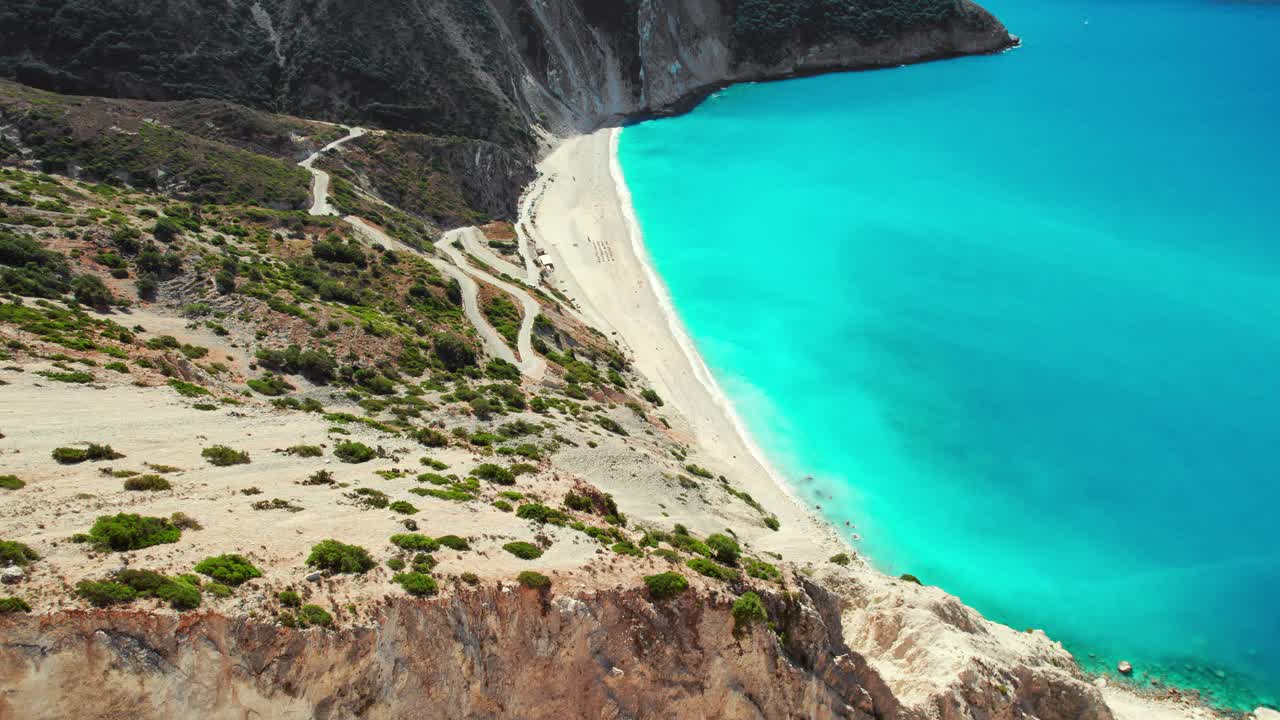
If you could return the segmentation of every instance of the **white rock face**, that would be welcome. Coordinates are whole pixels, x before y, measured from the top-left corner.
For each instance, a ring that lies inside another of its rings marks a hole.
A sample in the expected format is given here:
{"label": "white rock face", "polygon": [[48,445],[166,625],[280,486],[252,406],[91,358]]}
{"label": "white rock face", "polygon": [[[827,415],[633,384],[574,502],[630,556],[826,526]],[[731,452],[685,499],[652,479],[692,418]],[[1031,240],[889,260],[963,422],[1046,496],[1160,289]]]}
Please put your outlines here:
{"label": "white rock face", "polygon": [[1253,714],[1256,720],[1280,720],[1280,712],[1264,707],[1260,707],[1254,710]]}
{"label": "white rock face", "polygon": [[1128,675],[1132,673],[1133,668],[1130,662],[1122,660],[1117,664],[1117,670],[1124,675]]}
{"label": "white rock face", "polygon": [[24,578],[24,574],[21,568],[16,566],[10,566],[2,571],[0,574],[0,581],[6,584],[13,584],[19,582]]}

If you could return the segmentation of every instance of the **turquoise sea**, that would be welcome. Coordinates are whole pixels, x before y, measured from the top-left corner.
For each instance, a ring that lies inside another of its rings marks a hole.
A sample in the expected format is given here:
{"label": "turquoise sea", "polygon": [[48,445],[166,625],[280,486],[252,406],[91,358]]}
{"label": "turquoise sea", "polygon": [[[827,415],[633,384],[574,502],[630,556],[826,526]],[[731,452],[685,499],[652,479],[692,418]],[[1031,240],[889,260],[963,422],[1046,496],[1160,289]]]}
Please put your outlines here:
{"label": "turquoise sea", "polygon": [[762,446],[803,495],[836,523],[855,522],[861,550],[891,574],[910,572],[1012,626],[1045,628],[1091,670],[1110,670],[1120,658],[1134,662],[1136,683],[1154,679],[1211,692],[1215,704],[1244,709],[1280,702],[1280,82],[1280,4],[1202,0],[992,0],[986,4],[1025,40],[1015,52],[901,68],[728,88],[683,117],[639,123],[623,131],[619,154],[648,248],[693,339]]}

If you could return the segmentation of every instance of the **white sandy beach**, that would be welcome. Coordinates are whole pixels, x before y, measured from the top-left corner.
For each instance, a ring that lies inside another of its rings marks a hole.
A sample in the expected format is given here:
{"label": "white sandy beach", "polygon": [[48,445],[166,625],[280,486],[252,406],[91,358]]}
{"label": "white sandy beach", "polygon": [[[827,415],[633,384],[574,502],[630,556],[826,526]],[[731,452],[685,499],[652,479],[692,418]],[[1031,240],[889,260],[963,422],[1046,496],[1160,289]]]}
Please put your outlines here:
{"label": "white sandy beach", "polygon": [[756,537],[755,544],[798,561],[824,561],[835,553],[846,551],[834,528],[799,504],[742,430],[732,408],[706,368],[670,306],[667,291],[650,266],[633,219],[614,155],[619,129],[608,129],[566,140],[540,165],[545,187],[524,222],[530,223],[538,249],[550,255],[556,269],[551,284],[574,300],[586,321],[604,330],[628,352],[637,369],[664,400],[680,412],[682,422],[669,418],[695,451],[688,459],[736,482],[781,520],[781,531]]}

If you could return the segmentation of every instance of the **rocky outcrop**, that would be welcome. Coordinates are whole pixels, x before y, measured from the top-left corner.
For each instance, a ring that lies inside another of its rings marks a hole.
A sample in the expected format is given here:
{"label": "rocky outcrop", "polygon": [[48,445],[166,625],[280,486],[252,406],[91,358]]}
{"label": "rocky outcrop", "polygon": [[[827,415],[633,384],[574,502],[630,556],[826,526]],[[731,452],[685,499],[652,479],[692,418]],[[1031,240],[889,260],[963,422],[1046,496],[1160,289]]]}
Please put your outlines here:
{"label": "rocky outcrop", "polygon": [[871,661],[846,647],[840,619],[847,600],[805,581],[796,592],[765,597],[777,634],[762,626],[736,630],[727,597],[689,593],[669,603],[652,603],[642,593],[614,591],[558,596],[507,587],[490,587],[429,601],[394,599],[370,610],[362,625],[334,631],[285,629],[268,621],[193,613],[181,615],[125,611],[68,611],[46,616],[0,616],[0,718],[166,718],[170,717],[377,718],[655,718],[659,717],[915,719],[1016,718],[1110,720],[1094,688],[1023,667],[998,692],[990,673],[970,672],[965,685],[929,704],[907,705]]}
{"label": "rocky outcrop", "polygon": [[[726,601],[688,595],[674,602],[654,605],[635,592],[545,597],[533,591],[489,588],[434,601],[394,600],[376,609],[373,626],[332,631],[284,629],[271,624],[209,614],[161,615],[132,612],[65,612],[48,617],[0,618],[0,717],[42,718],[297,717],[339,718],[476,717],[567,718],[728,717],[893,717],[892,708],[880,708],[862,686],[867,667],[836,659],[815,673],[785,657],[772,633],[762,627],[738,635]],[[805,652],[827,658],[826,634],[801,635],[789,645],[812,644]]]}

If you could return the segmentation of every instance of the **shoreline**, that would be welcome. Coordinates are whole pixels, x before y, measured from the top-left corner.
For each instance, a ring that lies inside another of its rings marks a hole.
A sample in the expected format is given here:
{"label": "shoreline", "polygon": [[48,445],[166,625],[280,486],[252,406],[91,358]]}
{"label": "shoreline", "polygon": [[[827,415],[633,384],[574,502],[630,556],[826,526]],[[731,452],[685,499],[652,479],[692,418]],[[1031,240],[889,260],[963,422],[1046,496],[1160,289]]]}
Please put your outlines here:
{"label": "shoreline", "polygon": [[[677,311],[669,289],[656,269],[644,243],[643,232],[634,208],[633,200],[622,169],[618,153],[623,128],[613,128],[610,133],[610,169],[620,210],[627,223],[631,249],[652,285],[656,301],[665,314],[669,331],[697,377],[750,453],[753,459],[784,493],[805,512],[810,512],[792,485],[770,460],[741,417],[728,394],[722,388],[702,356]],[[818,513],[813,512],[814,518],[832,524]]]}
{"label": "shoreline", "polygon": [[[876,577],[872,581],[893,580],[853,547],[832,521],[806,506],[784,474],[771,463],[697,349],[672,301],[670,293],[648,253],[617,152],[622,128],[606,128],[590,134],[562,139],[539,165],[543,195],[519,220],[538,227],[534,236],[556,266],[548,282],[574,300],[583,316],[627,349],[636,368],[682,418],[675,430],[691,434],[689,461],[702,464],[708,452],[720,462],[710,466],[718,474],[727,466],[726,475],[746,486],[747,491],[784,521],[780,532],[746,532],[743,537],[765,549],[785,551],[788,560],[824,564],[834,552],[851,552],[857,566]],[[1172,702],[1120,683],[1109,683],[1102,694],[1118,720],[1208,720],[1222,716],[1204,703]],[[710,517],[670,518],[691,525],[723,519],[717,511]],[[1088,683],[1100,676],[1085,671],[1076,661],[1077,672]]]}
{"label": "shoreline", "polygon": [[724,508],[725,517],[689,514],[672,520],[718,532],[731,519],[744,539],[762,548],[784,554],[789,560],[822,564],[840,551],[861,558],[833,524],[805,504],[759,446],[696,348],[671,300],[669,291],[649,258],[617,154],[621,128],[608,128],[561,140],[540,164],[540,197],[518,220],[536,230],[531,234],[556,267],[547,282],[573,300],[581,316],[616,341],[667,405],[655,411],[673,424],[672,436],[690,450],[686,463],[702,465],[746,491],[782,524],[777,532],[765,529],[758,514],[749,508]]}

